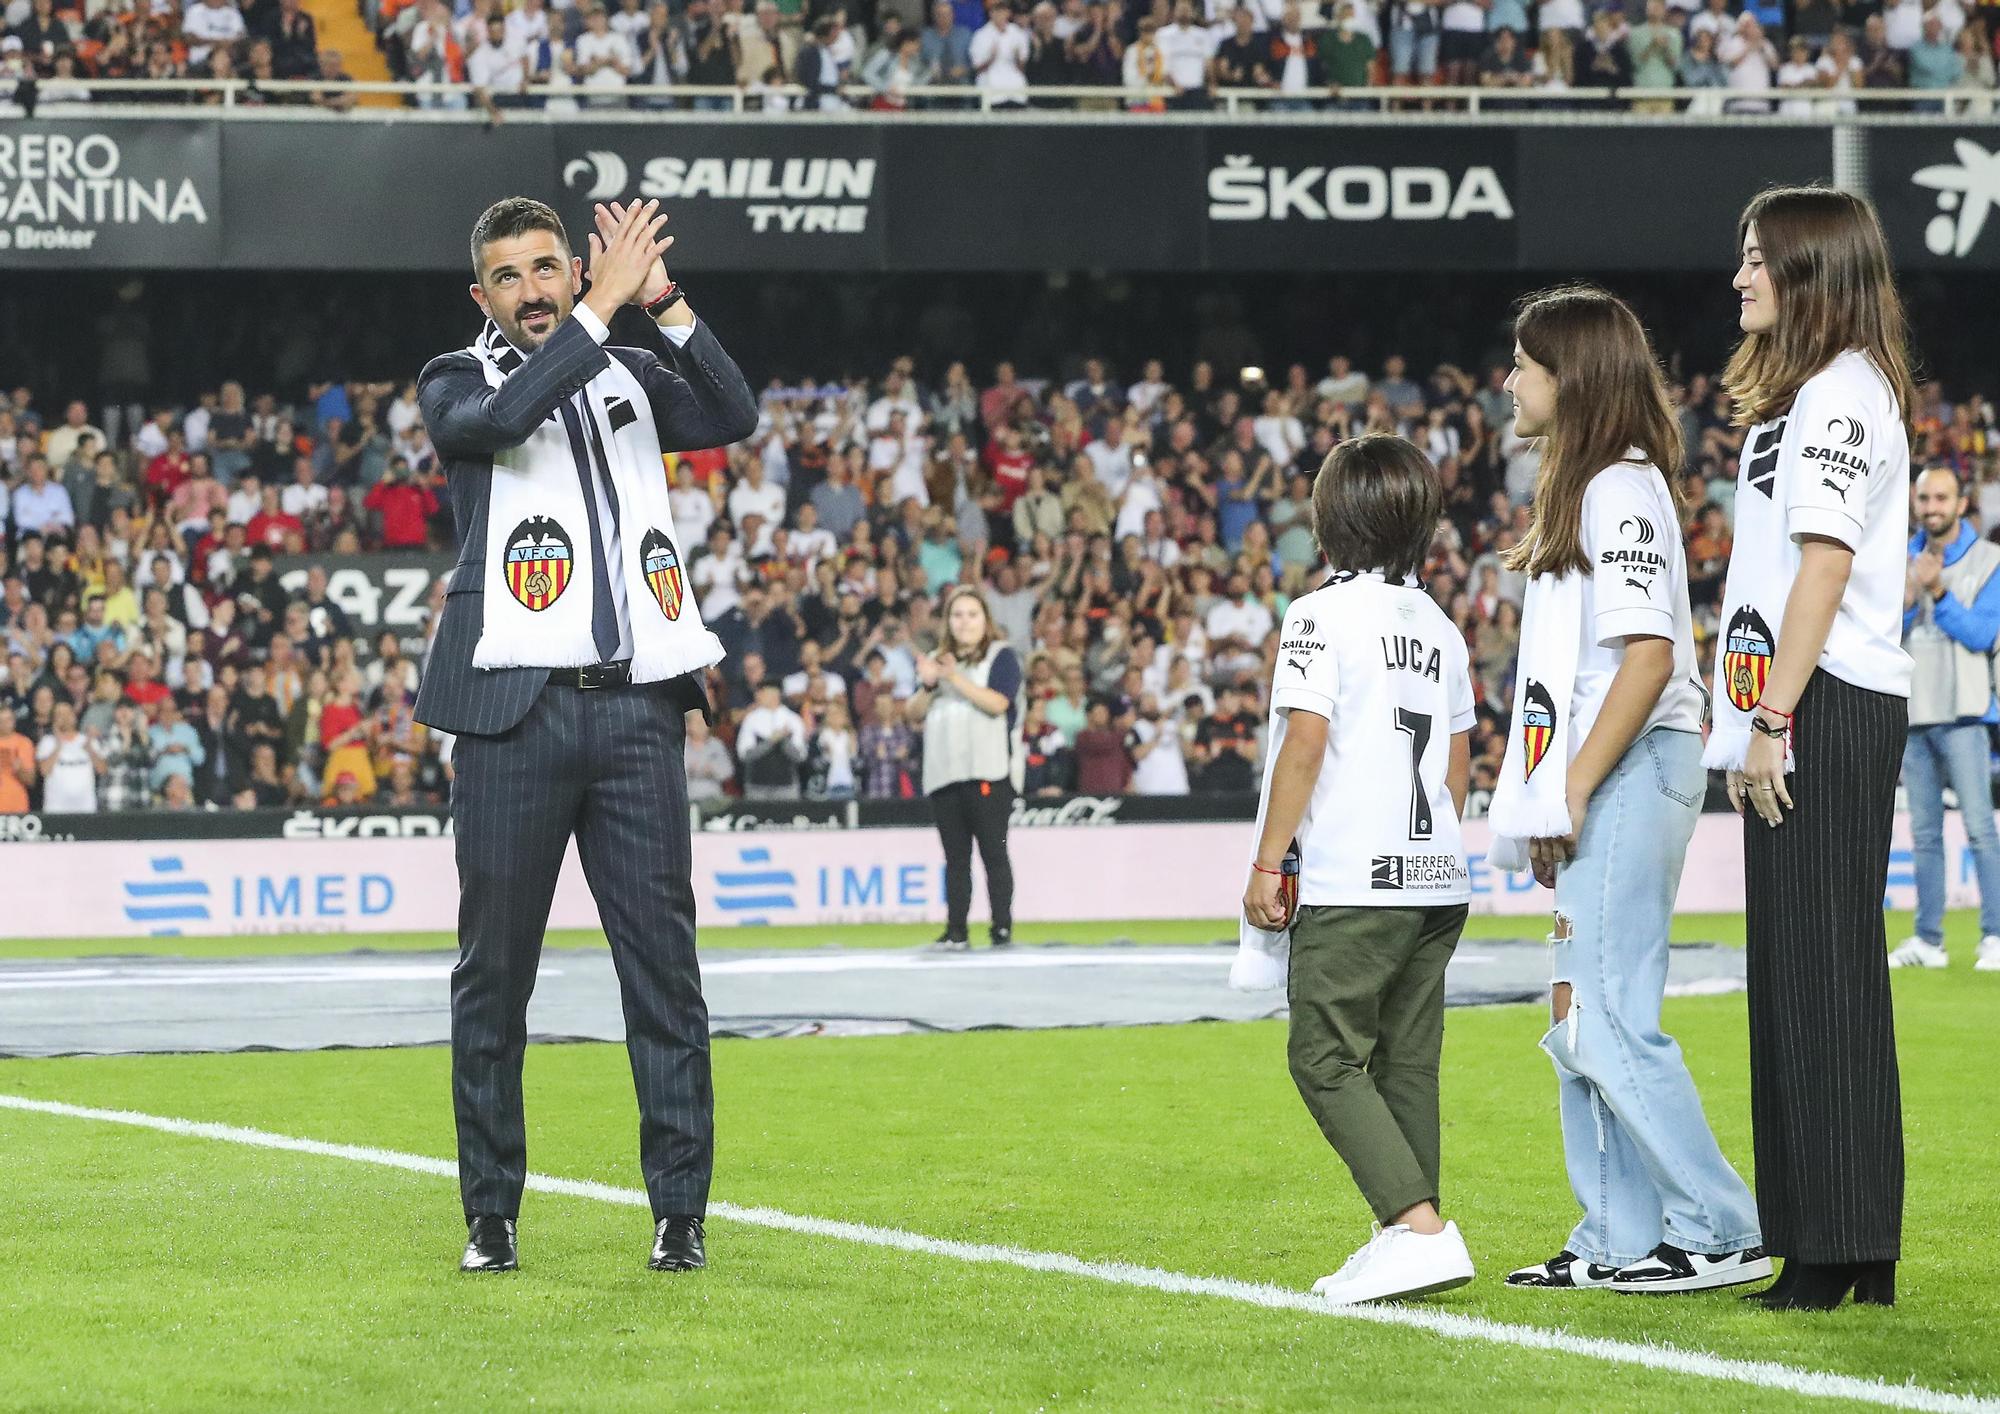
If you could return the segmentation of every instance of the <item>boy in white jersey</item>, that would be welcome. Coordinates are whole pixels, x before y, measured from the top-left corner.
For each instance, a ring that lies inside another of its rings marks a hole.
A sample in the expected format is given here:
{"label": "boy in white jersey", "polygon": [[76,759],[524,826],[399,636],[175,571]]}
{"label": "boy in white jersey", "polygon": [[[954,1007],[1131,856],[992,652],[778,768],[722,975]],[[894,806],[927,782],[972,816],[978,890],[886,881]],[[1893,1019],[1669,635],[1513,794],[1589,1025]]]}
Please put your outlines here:
{"label": "boy in white jersey", "polygon": [[[1334,572],[1325,586],[1293,602],[1285,618],[1277,657],[1257,849],[1244,899],[1245,918],[1257,930],[1289,929],[1290,1071],[1308,1108],[1349,1169],[1380,1224],[1376,1236],[1313,1290],[1335,1304],[1428,1294],[1469,1283],[1475,1272],[1458,1229],[1439,1217],[1438,1073],[1443,1035],[1444,975],[1467,915],[1469,890],[1458,825],[1468,783],[1474,701],[1464,640],[1416,579],[1441,515],[1442,491],[1436,471],[1418,449],[1401,438],[1377,435],[1343,443],[1328,456],[1313,489],[1315,535]],[[1287,896],[1294,859],[1298,872],[1295,917]]]}

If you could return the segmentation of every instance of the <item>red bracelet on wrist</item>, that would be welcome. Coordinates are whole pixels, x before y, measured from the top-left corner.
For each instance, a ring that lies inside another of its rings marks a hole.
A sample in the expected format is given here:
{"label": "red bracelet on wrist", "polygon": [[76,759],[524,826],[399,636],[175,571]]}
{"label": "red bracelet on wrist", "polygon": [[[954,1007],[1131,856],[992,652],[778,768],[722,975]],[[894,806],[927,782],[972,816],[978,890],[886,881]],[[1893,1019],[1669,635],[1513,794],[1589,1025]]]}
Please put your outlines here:
{"label": "red bracelet on wrist", "polygon": [[1254,871],[1266,874],[1282,877],[1283,873],[1282,869],[1269,869],[1257,864],[1253,860],[1252,867]]}

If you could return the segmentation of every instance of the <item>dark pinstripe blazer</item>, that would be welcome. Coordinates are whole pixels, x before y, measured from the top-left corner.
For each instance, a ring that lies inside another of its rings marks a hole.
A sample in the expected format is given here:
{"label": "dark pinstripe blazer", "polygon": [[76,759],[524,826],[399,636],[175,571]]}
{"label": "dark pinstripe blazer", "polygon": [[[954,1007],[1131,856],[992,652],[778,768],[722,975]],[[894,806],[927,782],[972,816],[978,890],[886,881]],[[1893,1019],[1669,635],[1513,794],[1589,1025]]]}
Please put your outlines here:
{"label": "dark pinstripe blazer", "polygon": [[597,344],[578,321],[568,319],[496,389],[489,387],[478,358],[462,350],[433,358],[419,377],[418,395],[427,430],[445,468],[458,540],[458,559],[415,703],[415,717],[433,728],[456,733],[499,735],[521,721],[547,681],[546,668],[476,669],[472,657],[483,627],[483,593],[492,453],[518,445],[563,402],[618,357],[646,389],[663,452],[720,447],[749,437],[759,419],[756,401],[743,375],[703,322],[678,350],[661,334],[657,350]]}

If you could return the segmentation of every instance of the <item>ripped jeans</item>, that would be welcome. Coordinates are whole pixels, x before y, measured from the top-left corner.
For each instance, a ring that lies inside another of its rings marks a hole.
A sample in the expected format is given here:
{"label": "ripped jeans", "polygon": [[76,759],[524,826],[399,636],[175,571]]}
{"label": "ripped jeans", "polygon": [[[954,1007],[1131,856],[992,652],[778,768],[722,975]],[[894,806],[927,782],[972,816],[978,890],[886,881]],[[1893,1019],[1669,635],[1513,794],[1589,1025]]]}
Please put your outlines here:
{"label": "ripped jeans", "polygon": [[1755,1199],[1718,1148],[1677,1043],[1660,1030],[1672,908],[1705,786],[1699,735],[1656,728],[1635,742],[1591,798],[1575,859],[1560,869],[1556,883],[1553,983],[1570,985],[1570,1007],[1541,1040],[1558,1076],[1561,1125],[1570,1184],[1584,1214],[1565,1247],[1587,1261],[1621,1268],[1645,1257],[1662,1239],[1688,1251],[1717,1255],[1756,1245],[1761,1241]]}

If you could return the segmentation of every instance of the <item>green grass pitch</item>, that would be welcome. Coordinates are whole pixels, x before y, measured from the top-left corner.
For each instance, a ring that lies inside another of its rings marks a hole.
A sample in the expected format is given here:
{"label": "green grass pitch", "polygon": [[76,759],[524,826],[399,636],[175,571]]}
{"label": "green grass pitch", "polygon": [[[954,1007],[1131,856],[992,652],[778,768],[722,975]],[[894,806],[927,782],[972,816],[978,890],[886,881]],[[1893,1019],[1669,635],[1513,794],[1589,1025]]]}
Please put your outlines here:
{"label": "green grass pitch", "polygon": [[[710,1270],[678,1278],[646,1272],[643,1210],[532,1192],[523,1208],[523,1272],[469,1279],[454,1270],[463,1230],[449,1179],[0,1108],[0,1410],[822,1409],[1793,1408],[1808,1401],[1774,1390],[1398,1329],[715,1221]],[[1290,1089],[1278,1023],[717,1043],[718,1199],[822,1217],[1304,1289],[1367,1236],[1367,1213]],[[1900,1306],[1782,1319],[1728,1297],[1554,1299],[1501,1286],[1507,1268],[1552,1253],[1572,1221],[1537,1007],[1452,1011],[1443,1073],[1447,1201],[1481,1266],[1478,1283],[1424,1304],[1433,1309],[2000,1399],[2000,1204],[1994,1179],[2000,1154],[2000,978],[1970,972],[1969,919],[1953,919],[1954,969],[1895,976],[1910,1172]],[[425,1050],[0,1062],[0,1093],[215,1122],[448,1158],[453,1152],[445,1051]],[[622,1048],[536,1047],[527,1065],[532,1168],[634,1189],[636,1114]],[[1740,995],[1667,1004],[1726,1152],[1750,1166],[1743,1000]],[[1053,928],[1047,936],[1202,941],[1225,924]],[[915,941],[904,933],[848,931],[763,945]],[[1699,919],[1687,935],[1740,940],[1740,920]],[[9,956],[81,955],[96,946],[8,944]],[[1513,920],[1477,920],[1475,936],[1533,935]]]}

